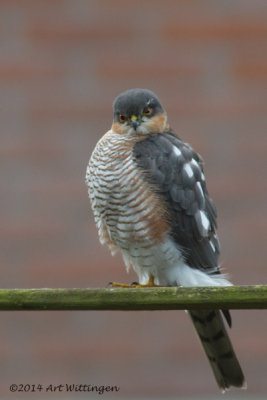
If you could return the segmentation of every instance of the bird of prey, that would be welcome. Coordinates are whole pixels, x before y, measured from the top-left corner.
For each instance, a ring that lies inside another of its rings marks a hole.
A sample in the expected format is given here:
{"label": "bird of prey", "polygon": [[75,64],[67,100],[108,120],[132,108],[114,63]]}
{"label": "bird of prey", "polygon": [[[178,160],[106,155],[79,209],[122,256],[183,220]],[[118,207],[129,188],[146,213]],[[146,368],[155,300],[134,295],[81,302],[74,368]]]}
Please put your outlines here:
{"label": "bird of prey", "polygon": [[[203,162],[201,156],[175,134],[169,125],[166,112],[159,99],[152,91],[145,89],[131,89],[120,94],[115,100],[113,105],[114,117],[111,128],[98,142],[91,156],[86,173],[89,195],[99,236],[100,242],[108,245],[112,253],[120,251],[128,271],[131,265],[137,274],[140,286],[227,286],[232,285],[225,275],[221,274],[218,262],[220,247],[216,231],[216,209],[208,193],[203,168]],[[231,386],[245,387],[245,379],[225,327],[223,319],[231,326],[230,311],[192,310],[189,313],[212,369],[217,382],[223,392]]]}

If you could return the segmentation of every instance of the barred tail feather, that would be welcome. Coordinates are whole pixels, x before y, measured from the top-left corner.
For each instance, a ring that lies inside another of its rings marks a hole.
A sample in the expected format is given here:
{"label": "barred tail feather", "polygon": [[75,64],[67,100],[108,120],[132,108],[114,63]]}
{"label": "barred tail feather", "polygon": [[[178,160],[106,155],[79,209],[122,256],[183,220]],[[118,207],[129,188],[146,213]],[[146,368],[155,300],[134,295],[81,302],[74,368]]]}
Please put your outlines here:
{"label": "barred tail feather", "polygon": [[233,349],[231,342],[224,325],[220,311],[206,310],[195,310],[193,311],[189,311],[189,314],[195,327],[214,374],[216,381],[223,392],[232,386],[246,388],[246,382],[238,360]]}

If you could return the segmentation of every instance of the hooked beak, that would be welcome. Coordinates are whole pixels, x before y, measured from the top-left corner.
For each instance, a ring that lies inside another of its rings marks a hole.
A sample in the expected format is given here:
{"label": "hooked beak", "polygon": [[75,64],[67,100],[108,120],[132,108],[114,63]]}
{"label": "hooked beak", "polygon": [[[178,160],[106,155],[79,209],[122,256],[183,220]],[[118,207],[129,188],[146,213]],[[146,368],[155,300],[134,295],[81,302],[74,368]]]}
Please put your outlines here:
{"label": "hooked beak", "polygon": [[137,127],[141,124],[140,123],[135,115],[132,115],[131,118],[131,125],[136,131]]}

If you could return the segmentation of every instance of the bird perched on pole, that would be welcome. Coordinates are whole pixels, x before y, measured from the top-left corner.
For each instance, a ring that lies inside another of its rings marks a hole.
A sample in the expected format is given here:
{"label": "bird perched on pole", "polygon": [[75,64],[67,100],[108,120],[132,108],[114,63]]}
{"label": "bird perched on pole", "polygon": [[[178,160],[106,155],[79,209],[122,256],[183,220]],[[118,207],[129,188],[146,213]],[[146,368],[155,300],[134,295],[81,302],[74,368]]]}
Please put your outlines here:
{"label": "bird perched on pole", "polygon": [[[188,144],[183,142],[171,129],[168,123],[167,115],[159,99],[152,91],[144,89],[132,89],[124,92],[116,98],[113,105],[114,117],[111,128],[98,142],[93,152],[88,165],[86,175],[90,199],[101,244],[107,244],[113,254],[119,249],[128,271],[131,265],[138,276],[139,286],[227,286],[231,285],[226,276],[220,273],[218,261],[220,247],[216,231],[216,209],[208,193],[203,168],[202,158]],[[223,319],[231,326],[231,318],[228,310],[219,311],[209,310],[191,310],[189,313],[208,359],[219,387],[224,391],[232,386],[245,387],[245,379],[225,327]],[[113,286],[132,287],[113,282]]]}

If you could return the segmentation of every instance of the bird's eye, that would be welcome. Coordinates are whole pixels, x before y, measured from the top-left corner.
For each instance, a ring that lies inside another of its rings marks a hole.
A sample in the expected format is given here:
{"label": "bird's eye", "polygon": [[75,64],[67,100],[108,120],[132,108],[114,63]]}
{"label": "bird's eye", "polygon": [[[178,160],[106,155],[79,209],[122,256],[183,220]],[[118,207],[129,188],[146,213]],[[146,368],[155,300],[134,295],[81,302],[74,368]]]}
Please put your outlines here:
{"label": "bird's eye", "polygon": [[119,116],[119,120],[122,124],[123,123],[126,121],[126,117],[124,115],[120,114]]}
{"label": "bird's eye", "polygon": [[146,116],[150,116],[152,113],[152,108],[150,107],[146,107],[145,109],[144,107],[143,114]]}

